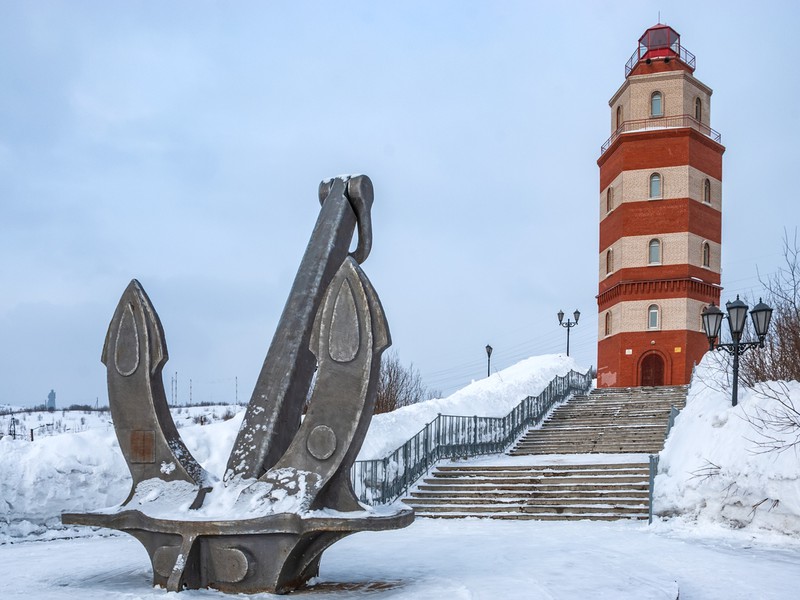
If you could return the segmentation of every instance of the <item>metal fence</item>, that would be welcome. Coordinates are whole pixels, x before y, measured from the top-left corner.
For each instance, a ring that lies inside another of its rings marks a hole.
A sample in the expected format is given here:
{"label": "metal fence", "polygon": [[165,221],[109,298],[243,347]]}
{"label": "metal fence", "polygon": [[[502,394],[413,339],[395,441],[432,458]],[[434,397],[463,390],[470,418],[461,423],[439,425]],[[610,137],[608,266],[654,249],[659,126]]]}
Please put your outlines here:
{"label": "metal fence", "polygon": [[591,387],[592,369],[583,374],[571,370],[567,375],[555,377],[538,396],[525,398],[505,417],[487,417],[440,415],[402,446],[383,459],[356,461],[351,469],[351,478],[355,492],[361,501],[368,504],[385,504],[397,499],[436,462],[442,459],[474,456],[504,452],[527,428],[541,423],[553,406],[571,394],[585,392]]}

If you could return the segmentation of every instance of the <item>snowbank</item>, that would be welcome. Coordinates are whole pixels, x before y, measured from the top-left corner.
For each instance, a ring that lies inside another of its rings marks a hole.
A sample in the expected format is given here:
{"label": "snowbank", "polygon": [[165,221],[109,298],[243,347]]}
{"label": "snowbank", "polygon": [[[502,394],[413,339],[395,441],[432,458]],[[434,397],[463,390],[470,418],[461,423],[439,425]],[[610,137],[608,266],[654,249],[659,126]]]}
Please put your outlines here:
{"label": "snowbank", "polygon": [[688,395],[686,408],[680,414],[661,454],[658,474],[655,483],[654,512],[662,516],[675,516],[699,526],[714,525],[765,530],[800,536],[800,448],[796,446],[779,451],[769,446],[789,444],[798,439],[799,429],[784,431],[777,425],[764,421],[765,416],[782,412],[780,401],[791,403],[800,411],[800,382],[772,382],[750,389],[739,386],[739,405],[732,408],[729,381],[729,368],[724,364],[725,356],[709,352],[698,367]]}
{"label": "snowbank", "polygon": [[586,368],[578,366],[572,358],[561,354],[531,357],[481,380],[476,381],[445,398],[426,401],[387,413],[374,416],[357,460],[382,459],[401,446],[440,414],[469,416],[504,417],[527,396],[536,396],[557,376],[563,376],[571,370],[585,372]]}
{"label": "snowbank", "polygon": [[[112,427],[105,426],[78,433],[69,433],[37,438],[33,443],[24,439],[13,440],[7,436],[0,440],[0,542],[31,536],[49,536],[54,529],[61,529],[60,516],[62,512],[94,511],[120,504],[130,492],[131,478]],[[241,412],[229,420],[202,426],[180,427],[181,435],[192,454],[211,473],[222,473],[243,416]],[[205,410],[211,419],[214,407],[192,408],[192,414]],[[175,415],[179,424],[187,409],[183,409],[182,414]],[[244,407],[232,407],[238,411]]]}

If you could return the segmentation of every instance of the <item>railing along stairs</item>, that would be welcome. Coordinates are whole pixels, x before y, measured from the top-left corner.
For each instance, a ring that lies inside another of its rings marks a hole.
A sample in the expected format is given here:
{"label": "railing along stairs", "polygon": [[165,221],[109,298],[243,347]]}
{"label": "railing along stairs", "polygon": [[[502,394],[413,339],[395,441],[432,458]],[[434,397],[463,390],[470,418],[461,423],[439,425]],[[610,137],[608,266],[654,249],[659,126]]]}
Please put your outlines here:
{"label": "railing along stairs", "polygon": [[350,471],[354,490],[361,501],[368,504],[387,504],[397,499],[438,461],[447,458],[461,458],[505,452],[527,428],[540,424],[555,405],[572,394],[588,392],[592,382],[592,369],[583,374],[572,371],[563,376],[556,376],[538,396],[525,398],[506,417],[489,417],[440,415],[399,448],[382,459],[356,461]]}

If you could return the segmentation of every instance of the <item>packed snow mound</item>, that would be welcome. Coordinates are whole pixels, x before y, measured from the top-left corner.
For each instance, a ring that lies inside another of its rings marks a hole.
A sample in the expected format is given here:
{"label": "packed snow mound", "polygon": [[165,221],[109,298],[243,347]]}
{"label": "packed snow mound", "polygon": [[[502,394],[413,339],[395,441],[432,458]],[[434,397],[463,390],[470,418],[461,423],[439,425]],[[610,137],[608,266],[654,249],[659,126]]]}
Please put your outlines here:
{"label": "packed snow mound", "polygon": [[798,419],[800,408],[800,382],[766,382],[751,389],[740,386],[738,406],[731,406],[730,371],[725,356],[708,352],[696,370],[688,395],[686,407],[677,418],[660,458],[659,473],[655,481],[654,512],[662,516],[677,516],[700,525],[724,525],[730,527],[760,529],[800,536],[800,443],[800,429],[796,426],[782,426]]}
{"label": "packed snow mound", "polygon": [[475,381],[445,398],[430,400],[374,416],[357,460],[381,459],[388,455],[414,436],[439,414],[450,415],[493,417],[504,417],[527,396],[535,396],[542,392],[556,376],[562,376],[573,370],[584,373],[587,369],[576,364],[573,358],[560,354],[531,357],[481,380]]}
{"label": "packed snow mound", "polygon": [[[53,536],[56,529],[62,529],[60,518],[61,512],[81,512],[94,511],[121,504],[129,494],[132,481],[112,426],[106,425],[79,432],[38,437],[32,442],[26,438],[14,440],[7,436],[0,439],[0,543],[26,537]],[[211,473],[222,473],[243,417],[243,407],[229,407],[241,411],[231,419],[203,426],[197,425],[180,428],[181,435],[192,455]],[[213,418],[213,409],[209,407],[195,407],[191,414],[205,412],[210,422]],[[183,408],[181,414],[173,414],[179,426],[189,410]],[[68,418],[69,412],[56,411]]]}

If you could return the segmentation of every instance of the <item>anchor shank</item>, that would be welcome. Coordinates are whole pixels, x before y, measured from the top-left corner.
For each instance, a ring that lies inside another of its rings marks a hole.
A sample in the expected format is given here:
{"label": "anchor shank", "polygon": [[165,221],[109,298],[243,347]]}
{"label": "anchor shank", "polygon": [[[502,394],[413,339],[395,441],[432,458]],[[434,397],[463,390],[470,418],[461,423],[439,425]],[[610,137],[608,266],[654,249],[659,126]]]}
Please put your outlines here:
{"label": "anchor shank", "polygon": [[308,347],[315,317],[325,291],[347,255],[357,223],[356,215],[346,194],[346,182],[338,178],[333,181],[321,210],[260,373],[226,469],[225,480],[258,478],[277,462],[287,449],[299,427],[301,414],[314,372],[316,360]]}

